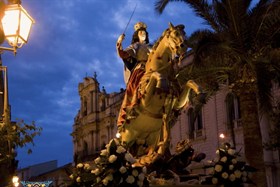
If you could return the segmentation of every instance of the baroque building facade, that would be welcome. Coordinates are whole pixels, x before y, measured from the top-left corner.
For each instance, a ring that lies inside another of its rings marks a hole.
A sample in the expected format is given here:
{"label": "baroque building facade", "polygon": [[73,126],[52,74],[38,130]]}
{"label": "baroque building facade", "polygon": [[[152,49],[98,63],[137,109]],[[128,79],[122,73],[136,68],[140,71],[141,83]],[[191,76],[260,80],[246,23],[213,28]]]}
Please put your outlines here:
{"label": "baroque building facade", "polygon": [[74,162],[92,160],[92,156],[93,157],[108,143],[110,139],[114,138],[117,130],[116,123],[116,118],[119,112],[119,109],[123,98],[124,90],[122,90],[118,93],[113,93],[107,94],[103,86],[102,90],[100,90],[98,82],[96,72],[93,77],[85,77],[83,82],[79,84],[78,88],[80,97],[81,104],[80,109],[77,114],[74,121],[73,130],[72,137],[73,135],[74,153]]}
{"label": "baroque building facade", "polygon": [[[236,148],[244,159],[244,147],[242,125],[239,109],[239,98],[231,91],[227,85],[223,85],[221,90],[208,101],[199,113],[194,119],[192,106],[188,106],[182,110],[180,115],[176,123],[171,130],[171,141],[170,148],[173,153],[179,140],[187,139],[191,141],[192,145],[196,152],[202,152],[206,154],[206,158],[204,162],[190,165],[190,169],[194,172],[205,172],[202,168],[203,164],[207,164],[207,160],[213,160],[216,156],[216,150],[223,142],[228,142]],[[88,161],[93,160],[94,156],[108,143],[110,139],[114,138],[117,130],[116,122],[122,100],[124,93],[124,89],[117,93],[106,93],[105,89],[100,90],[98,81],[95,73],[94,77],[85,77],[83,82],[79,84],[79,93],[81,102],[81,106],[75,118],[73,129],[74,157],[74,162],[83,161]],[[264,158],[266,165],[266,170],[269,187],[273,187],[280,186],[280,159],[278,151],[264,151]],[[264,116],[261,121],[263,141],[267,141],[269,137],[269,126]],[[273,92],[276,99],[280,100],[280,93],[276,86]],[[223,133],[223,138],[220,137]]]}

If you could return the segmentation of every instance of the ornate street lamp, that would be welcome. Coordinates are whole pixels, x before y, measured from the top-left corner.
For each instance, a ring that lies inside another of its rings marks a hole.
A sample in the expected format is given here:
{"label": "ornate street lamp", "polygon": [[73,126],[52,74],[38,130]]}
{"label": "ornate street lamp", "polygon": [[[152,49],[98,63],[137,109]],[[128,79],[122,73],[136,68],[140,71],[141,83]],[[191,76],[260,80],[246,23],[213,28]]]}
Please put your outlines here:
{"label": "ornate street lamp", "polygon": [[11,5],[6,5],[5,12],[4,10],[4,15],[1,21],[2,22],[2,26],[5,37],[6,38],[8,43],[12,48],[4,47],[0,47],[0,50],[6,50],[13,51],[15,55],[16,54],[17,48],[22,48],[23,44],[27,43],[30,31],[33,23],[36,23],[33,19],[23,7],[19,4],[9,4]]}
{"label": "ornate street lamp", "polygon": [[[16,56],[17,49],[22,47],[23,45],[27,43],[30,32],[32,26],[35,22],[25,9],[21,6],[20,1],[15,1],[19,3],[5,5],[5,8],[3,16],[1,21],[5,39],[6,39],[8,43],[11,47],[6,47],[0,46],[0,70],[5,72],[4,73],[4,85],[7,85],[7,75],[6,67],[2,66],[1,55],[1,54],[4,50],[13,51]],[[7,93],[7,87],[5,86],[3,91],[1,90],[4,95],[3,118],[5,122],[7,119],[8,100]]]}
{"label": "ornate street lamp", "polygon": [[[7,67],[2,66],[1,55],[3,51],[12,51],[16,56],[17,49],[22,47],[23,45],[27,43],[29,35],[32,25],[34,21],[24,8],[20,4],[20,0],[15,1],[8,1],[11,2],[17,2],[19,3],[6,5],[0,4],[5,7],[4,12],[0,12],[4,16],[0,18],[1,19],[0,32],[3,32],[4,36],[8,44],[7,47],[0,46],[0,102],[2,108],[3,106],[3,111],[0,111],[0,129],[4,125],[11,125],[9,104],[8,101],[8,96]],[[14,145],[7,139],[7,151],[10,156],[12,149]],[[19,186],[18,178],[14,178],[13,183],[15,187]],[[14,168],[12,160],[7,163],[9,167]],[[4,175],[10,176],[11,170]],[[6,142],[1,142],[1,146],[6,144]],[[4,181],[0,181],[0,187],[3,182]],[[1,113],[3,113],[1,119]],[[16,171],[11,171],[14,172]]]}

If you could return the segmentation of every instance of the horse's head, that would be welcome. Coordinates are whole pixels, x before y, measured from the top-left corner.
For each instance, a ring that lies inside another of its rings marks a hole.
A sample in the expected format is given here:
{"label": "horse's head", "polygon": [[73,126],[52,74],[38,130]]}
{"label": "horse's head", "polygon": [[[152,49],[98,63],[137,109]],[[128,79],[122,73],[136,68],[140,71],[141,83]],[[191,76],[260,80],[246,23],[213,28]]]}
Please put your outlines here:
{"label": "horse's head", "polygon": [[168,39],[168,45],[171,50],[173,54],[175,54],[179,56],[184,53],[186,52],[187,48],[186,42],[186,38],[184,28],[185,28],[184,25],[181,25],[173,26],[172,23],[169,23],[169,27],[168,32],[169,32]]}

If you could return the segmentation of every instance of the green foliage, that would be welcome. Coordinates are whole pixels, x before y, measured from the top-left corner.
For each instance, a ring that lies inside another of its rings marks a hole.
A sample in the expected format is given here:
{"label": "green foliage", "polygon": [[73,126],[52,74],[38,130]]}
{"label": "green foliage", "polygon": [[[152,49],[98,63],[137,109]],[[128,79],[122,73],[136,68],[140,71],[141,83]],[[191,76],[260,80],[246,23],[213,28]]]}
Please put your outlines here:
{"label": "green foliage", "polygon": [[[21,148],[26,146],[31,143],[34,147],[34,140],[35,136],[40,135],[42,130],[42,128],[41,127],[37,127],[33,121],[31,124],[27,124],[22,120],[20,120],[15,123],[9,122],[0,124],[0,140],[1,144],[0,151],[0,163],[4,162],[8,160],[14,159],[16,155],[14,150],[19,147]],[[30,153],[33,151],[30,149],[28,149],[28,153]]]}
{"label": "green foliage", "polygon": [[[156,4],[156,9],[161,13],[169,2],[181,1],[187,4],[196,14],[196,15],[204,20],[207,28],[203,30],[199,30],[195,32],[189,37],[188,42],[192,49],[194,56],[192,65],[188,66],[188,77],[192,77],[197,83],[203,82],[214,95],[216,90],[221,86],[226,86],[237,94],[240,100],[240,111],[242,119],[245,150],[245,156],[249,163],[260,170],[254,174],[254,181],[261,186],[266,186],[265,168],[265,164],[263,160],[263,151],[259,121],[261,116],[272,111],[273,101],[271,96],[272,82],[280,84],[280,47],[279,43],[280,29],[280,0],[261,0],[257,1],[247,0],[216,0],[212,1],[200,0],[158,0]],[[255,152],[249,151],[253,147]],[[256,151],[258,155],[254,154]]]}
{"label": "green foliage", "polygon": [[190,77],[198,83],[203,82],[214,94],[218,85],[225,84],[232,86],[235,91],[239,91],[241,95],[243,91],[252,90],[258,94],[261,112],[263,112],[271,110],[271,81],[275,81],[280,84],[280,65],[279,61],[280,55],[279,49],[280,25],[280,2],[277,0],[256,2],[252,5],[252,0],[228,0],[224,1],[220,0],[215,1],[195,0],[158,0],[155,5],[155,9],[161,14],[168,3],[180,1],[192,8],[198,17],[202,18],[208,26],[208,29],[194,31],[188,39],[188,45],[192,48],[194,56],[193,64],[185,69],[188,69],[181,74],[181,80],[186,74],[186,79]]}

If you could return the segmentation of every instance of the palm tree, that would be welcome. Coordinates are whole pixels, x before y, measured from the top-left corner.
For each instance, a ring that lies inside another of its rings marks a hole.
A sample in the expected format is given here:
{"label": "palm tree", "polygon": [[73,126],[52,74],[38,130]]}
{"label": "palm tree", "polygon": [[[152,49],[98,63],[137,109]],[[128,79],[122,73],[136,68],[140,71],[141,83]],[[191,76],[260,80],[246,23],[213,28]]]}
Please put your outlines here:
{"label": "palm tree", "polygon": [[245,157],[249,164],[258,169],[253,178],[254,182],[261,186],[267,186],[266,181],[264,160],[263,159],[263,144],[259,122],[259,118],[264,114],[263,112],[271,111],[272,104],[271,103],[272,99],[271,94],[272,82],[280,84],[280,50],[279,46],[280,40],[280,4],[279,0],[261,0],[252,7],[252,0],[214,0],[210,1],[204,0],[158,0],[155,4],[155,10],[161,14],[169,2],[180,1],[185,3],[193,9],[197,15],[203,19],[210,29],[199,30],[193,33],[188,40],[189,44],[194,52],[194,61],[191,73],[188,75],[207,83],[209,88],[213,90],[217,90],[217,86],[222,83],[227,83],[239,97],[240,101],[240,109],[243,128],[244,138]]}

